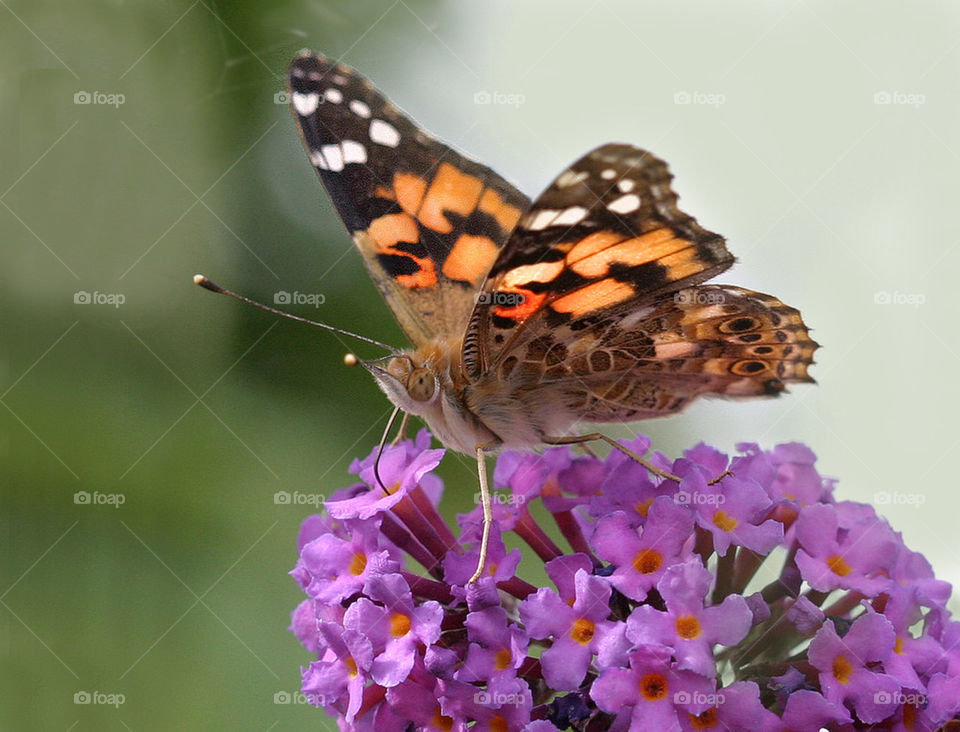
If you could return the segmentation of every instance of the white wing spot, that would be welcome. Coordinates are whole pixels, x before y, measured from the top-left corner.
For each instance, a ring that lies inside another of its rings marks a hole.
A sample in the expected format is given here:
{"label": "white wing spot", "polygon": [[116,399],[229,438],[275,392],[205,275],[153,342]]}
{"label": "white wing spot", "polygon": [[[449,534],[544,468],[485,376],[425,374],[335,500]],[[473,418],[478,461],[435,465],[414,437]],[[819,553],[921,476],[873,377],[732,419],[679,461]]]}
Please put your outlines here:
{"label": "white wing spot", "polygon": [[329,169],[334,172],[338,172],[342,170],[344,166],[343,153],[339,145],[334,144],[322,145],[321,151]]}
{"label": "white wing spot", "polygon": [[603,179],[610,180],[616,176],[616,170],[608,168],[601,172],[601,176]]}
{"label": "white wing spot", "polygon": [[315,93],[305,93],[294,92],[292,95],[292,102],[297,112],[302,116],[307,116],[315,112],[320,102],[319,94]]}
{"label": "white wing spot", "polygon": [[589,210],[581,206],[573,206],[563,210],[551,224],[557,226],[564,225],[569,226],[577,224],[583,220]]}
{"label": "white wing spot", "polygon": [[528,216],[524,225],[529,230],[541,230],[545,228],[557,217],[558,211],[553,209],[543,209],[534,212]]}
{"label": "white wing spot", "polygon": [[617,214],[629,214],[639,209],[641,202],[640,197],[631,193],[618,198],[608,204],[607,208]]}
{"label": "white wing spot", "polygon": [[379,119],[373,119],[370,125],[369,134],[372,141],[379,144],[389,147],[397,147],[400,140],[400,134],[391,124]]}
{"label": "white wing spot", "polygon": [[617,186],[618,190],[623,193],[628,193],[634,189],[635,185],[635,181],[628,179],[623,179],[617,182]]}
{"label": "white wing spot", "polygon": [[357,115],[365,119],[371,117],[371,112],[369,106],[360,100],[354,100],[349,103],[349,108]]}
{"label": "white wing spot", "polygon": [[338,104],[343,101],[343,96],[342,92],[338,89],[332,88],[328,88],[324,93],[324,99],[332,103]]}
{"label": "white wing spot", "polygon": [[342,75],[336,74],[331,77],[333,81],[337,84],[342,86],[348,84],[348,79]]}
{"label": "white wing spot", "polygon": [[312,150],[309,155],[310,160],[312,164],[316,167],[324,170],[328,170],[329,168],[320,150]]}
{"label": "white wing spot", "polygon": [[561,188],[565,188],[576,184],[586,179],[589,175],[589,173],[585,171],[578,172],[573,170],[567,170],[558,177],[556,181],[556,185]]}
{"label": "white wing spot", "polygon": [[366,148],[361,143],[350,140],[344,140],[341,144],[343,155],[343,159],[344,163],[367,163],[367,157]]}

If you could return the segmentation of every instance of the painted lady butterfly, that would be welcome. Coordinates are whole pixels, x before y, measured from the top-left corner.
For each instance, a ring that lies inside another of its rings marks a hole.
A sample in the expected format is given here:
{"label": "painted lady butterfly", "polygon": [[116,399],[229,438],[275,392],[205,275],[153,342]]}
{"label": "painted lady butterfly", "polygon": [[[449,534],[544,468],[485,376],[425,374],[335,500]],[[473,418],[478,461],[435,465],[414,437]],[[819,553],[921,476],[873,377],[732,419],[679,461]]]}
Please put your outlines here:
{"label": "painted lady butterfly", "polygon": [[398,409],[422,418],[446,447],[478,457],[482,491],[487,492],[483,453],[501,448],[516,449],[594,439],[611,439],[598,435],[573,435],[581,423],[627,422],[674,414],[701,394],[741,397],[778,395],[789,383],[814,381],[806,374],[816,347],[798,312],[771,296],[732,286],[700,284],[730,267],[734,260],[720,236],[705,229],[678,208],[666,163],[629,144],[603,144],[572,164],[533,202],[490,169],[468,159],[428,135],[351,68],[304,51],[291,64],[288,80],[291,104],[309,156],[376,283],[414,347],[364,365]]}

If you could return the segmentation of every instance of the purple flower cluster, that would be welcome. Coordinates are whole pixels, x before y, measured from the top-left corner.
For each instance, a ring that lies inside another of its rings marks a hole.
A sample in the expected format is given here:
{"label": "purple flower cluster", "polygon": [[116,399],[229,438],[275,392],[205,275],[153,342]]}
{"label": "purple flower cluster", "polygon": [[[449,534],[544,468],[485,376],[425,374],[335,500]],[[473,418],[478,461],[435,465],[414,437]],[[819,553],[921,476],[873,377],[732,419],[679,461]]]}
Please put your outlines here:
{"label": "purple flower cluster", "polygon": [[[484,575],[476,584],[466,584],[476,567],[482,518],[480,508],[459,517],[459,539],[436,510],[443,484],[433,471],[443,456],[424,431],[417,438],[385,449],[378,469],[387,493],[372,475],[375,452],[350,468],[363,481],[332,497],[325,515],[307,518],[300,533],[298,563],[292,574],[308,597],[293,613],[292,630],[315,659],[302,672],[302,692],[337,718],[341,730],[527,730],[777,730],[862,729],[935,730],[960,717],[960,625],[945,608],[951,590],[870,506],[834,500],[832,483],[818,475],[812,451],[798,443],[767,450],[745,443],[733,459],[701,443],[673,462],[655,452],[652,462],[682,479],[662,480],[616,450],[603,460],[560,447],[538,454],[503,453],[494,472],[494,522]],[[501,532],[513,532],[531,551],[507,550]],[[548,586],[536,586],[517,576],[522,561],[528,577],[549,576]],[[643,455],[650,443],[642,436],[626,446]]]}

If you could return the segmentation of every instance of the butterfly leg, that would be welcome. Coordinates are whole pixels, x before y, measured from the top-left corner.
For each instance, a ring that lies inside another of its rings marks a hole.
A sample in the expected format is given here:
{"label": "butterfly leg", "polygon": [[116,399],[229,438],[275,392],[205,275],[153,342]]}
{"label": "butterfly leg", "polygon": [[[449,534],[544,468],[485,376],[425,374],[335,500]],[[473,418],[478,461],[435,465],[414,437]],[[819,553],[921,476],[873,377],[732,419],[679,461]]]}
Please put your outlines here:
{"label": "butterfly leg", "polygon": [[477,466],[483,514],[483,522],[481,542],[477,567],[467,584],[472,584],[478,580],[483,573],[487,554],[490,530],[492,519],[491,501],[488,484],[485,457],[485,445],[476,445]]}
{"label": "butterfly leg", "polygon": [[[665,479],[680,482],[680,478],[655,466],[644,458],[611,438],[600,433],[590,433],[592,434],[557,438],[543,438],[544,443],[553,445],[580,444],[595,440],[601,440],[606,442],[646,468],[651,472]],[[711,485],[716,484],[724,478],[734,474],[729,470],[724,470],[720,475],[707,482]],[[586,448],[585,444],[581,445]]]}
{"label": "butterfly leg", "polygon": [[640,464],[652,473],[662,478],[680,483],[681,478],[654,465],[643,457],[606,435],[599,433],[591,433],[589,434],[554,438],[544,437],[542,442],[552,445],[558,445],[579,444],[597,440],[602,440]]}

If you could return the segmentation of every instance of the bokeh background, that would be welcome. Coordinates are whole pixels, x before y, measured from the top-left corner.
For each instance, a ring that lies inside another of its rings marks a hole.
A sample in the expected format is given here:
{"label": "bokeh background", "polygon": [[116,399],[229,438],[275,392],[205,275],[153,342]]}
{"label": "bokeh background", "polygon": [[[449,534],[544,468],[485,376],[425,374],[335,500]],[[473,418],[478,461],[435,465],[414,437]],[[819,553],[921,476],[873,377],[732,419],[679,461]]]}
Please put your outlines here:
{"label": "bokeh background", "polygon": [[[535,194],[568,163],[596,144],[618,139],[647,147],[671,163],[684,208],[725,237],[741,262],[721,280],[769,292],[800,308],[822,346],[814,373],[820,383],[767,403],[705,402],[670,420],[640,425],[671,455],[702,439],[729,450],[739,441],[805,441],[818,453],[822,472],[839,478],[839,497],[875,503],[947,580],[960,580],[956,523],[960,344],[955,286],[960,254],[955,201],[960,170],[960,6],[928,4],[921,15],[899,2],[640,2],[629,0],[467,3],[413,0],[127,3],[111,0],[64,3],[0,0],[0,557],[0,729],[334,729],[322,712],[287,700],[308,658],[285,628],[301,595],[291,578],[297,527],[313,506],[275,503],[278,490],[312,500],[349,483],[348,464],[376,444],[389,407],[363,371],[342,367],[343,344],[326,333],[277,319],[192,286],[196,271],[265,301],[281,290],[321,295],[324,304],[296,311],[397,344],[403,342],[308,164],[287,108],[275,102],[286,64],[298,49],[309,46],[357,67],[424,126]],[[443,464],[448,512],[469,508],[475,478],[469,461],[450,455]],[[75,694],[123,695],[123,704],[77,704]]]}

